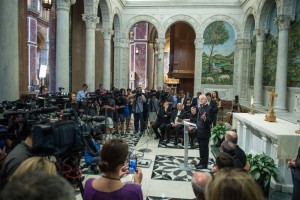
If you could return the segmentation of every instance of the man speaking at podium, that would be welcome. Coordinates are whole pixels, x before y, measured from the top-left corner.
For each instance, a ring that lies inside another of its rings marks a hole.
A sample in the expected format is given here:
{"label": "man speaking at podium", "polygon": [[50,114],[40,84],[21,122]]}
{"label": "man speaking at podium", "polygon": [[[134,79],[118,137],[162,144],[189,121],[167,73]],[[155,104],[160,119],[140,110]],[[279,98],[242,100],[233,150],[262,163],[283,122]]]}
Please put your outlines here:
{"label": "man speaking at podium", "polygon": [[207,104],[207,99],[205,95],[199,95],[200,105],[197,118],[197,137],[199,145],[200,157],[200,162],[196,165],[196,169],[207,169],[209,154],[209,140],[211,135],[211,131],[210,129],[212,121],[211,114],[211,110],[209,106]]}

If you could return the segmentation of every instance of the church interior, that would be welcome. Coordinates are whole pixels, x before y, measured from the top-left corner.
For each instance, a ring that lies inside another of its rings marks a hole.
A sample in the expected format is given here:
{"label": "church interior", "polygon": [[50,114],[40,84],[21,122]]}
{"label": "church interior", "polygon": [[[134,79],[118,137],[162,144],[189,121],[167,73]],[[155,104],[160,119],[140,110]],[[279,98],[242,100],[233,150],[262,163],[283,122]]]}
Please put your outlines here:
{"label": "church interior", "polygon": [[[200,92],[204,94],[217,91],[220,99],[220,105],[217,116],[217,123],[229,125],[238,135],[238,145],[248,154],[265,154],[272,158],[279,172],[280,181],[271,179],[269,199],[291,199],[293,191],[293,182],[288,164],[289,159],[296,158],[300,142],[300,0],[119,0],[2,0],[0,6],[0,101],[15,101],[25,94],[38,95],[42,86],[46,86],[49,94],[62,93],[76,93],[82,90],[83,84],[87,84],[87,92],[93,92],[101,87],[107,90],[114,88],[134,90],[139,87],[145,90],[168,91],[179,97],[182,91],[192,99]],[[117,134],[112,137],[120,137],[127,142],[131,151],[141,158],[138,165],[143,171],[142,190],[144,199],[150,200],[167,199],[195,199],[191,183],[193,173],[198,170],[193,167],[188,169],[179,167],[186,161],[191,165],[199,162],[199,146],[185,146],[183,137],[178,144],[161,144],[155,137],[151,125],[146,123],[145,133],[139,137],[134,137],[134,120],[132,116],[129,133],[124,135]],[[213,168],[216,156],[216,151],[210,138],[208,168],[203,171],[209,172]],[[232,109],[232,103],[237,95],[242,109],[234,113],[228,121],[228,114]],[[90,178],[100,176],[87,169],[83,169],[84,181]],[[77,190],[76,199],[81,200],[83,195]],[[131,181],[133,176],[129,175],[122,181]]]}

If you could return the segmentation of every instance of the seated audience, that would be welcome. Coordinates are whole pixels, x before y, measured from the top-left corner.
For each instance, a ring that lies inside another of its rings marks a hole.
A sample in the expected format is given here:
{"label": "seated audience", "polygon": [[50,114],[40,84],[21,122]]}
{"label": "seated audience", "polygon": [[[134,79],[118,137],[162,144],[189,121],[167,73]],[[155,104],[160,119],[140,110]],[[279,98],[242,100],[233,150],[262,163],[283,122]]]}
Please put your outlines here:
{"label": "seated audience", "polygon": [[[156,136],[154,139],[160,139],[160,141],[164,140],[165,134],[165,128],[166,126],[170,121],[172,106],[171,104],[171,107],[167,101],[163,103],[163,107],[160,108],[158,112],[158,114],[156,120],[152,125],[153,132],[154,132]],[[158,130],[159,128],[160,132],[159,134]]]}
{"label": "seated audience", "polygon": [[205,199],[208,200],[264,200],[264,197],[260,188],[253,178],[247,173],[239,169],[234,169],[230,170],[222,169],[215,173],[213,179],[206,185],[205,194]]}
{"label": "seated audience", "polygon": [[247,158],[245,153],[244,150],[239,147],[239,145],[237,145],[238,141],[238,137],[236,132],[234,131],[226,131],[225,137],[225,141],[231,142],[233,145],[235,150],[234,153],[235,157],[239,160],[241,164],[240,168],[244,168],[247,167]]}
{"label": "seated audience", "polygon": [[191,182],[194,194],[195,194],[197,200],[205,200],[204,193],[206,184],[210,181],[211,177],[211,174],[204,172],[195,172],[193,175]]}
{"label": "seated audience", "polygon": [[48,174],[57,174],[56,167],[54,163],[55,162],[52,162],[43,157],[38,157],[37,156],[29,158],[22,162],[9,179],[10,180],[11,180],[15,177],[21,174],[31,172],[42,171]]}
{"label": "seated audience", "polygon": [[234,160],[234,168],[239,168],[243,169],[244,167],[244,166],[241,162],[237,157],[235,154],[235,148],[236,148],[234,144],[228,141],[223,141],[221,145],[221,152],[225,152],[232,156]]}
{"label": "seated audience", "polygon": [[182,123],[182,119],[186,118],[186,111],[183,109],[184,107],[182,103],[177,103],[177,109],[173,110],[171,115],[170,122],[170,123],[166,125],[166,129],[167,139],[166,143],[169,143],[170,141],[170,140],[172,129],[175,129],[175,138],[174,145],[177,145],[178,143],[177,138],[178,140],[178,137],[182,131],[184,127],[184,126]]}
{"label": "seated audience", "polygon": [[19,199],[26,200],[75,200],[75,193],[73,187],[63,178],[57,175],[50,174],[40,171],[31,171],[29,172],[20,174],[15,176],[3,189],[0,195],[0,199],[7,200],[21,200]]}
{"label": "seated audience", "polygon": [[212,173],[214,173],[221,169],[226,168],[234,168],[234,158],[229,154],[225,152],[220,152],[216,158],[216,162],[212,169]]}
{"label": "seated audience", "polygon": [[[197,120],[197,109],[194,105],[193,107],[191,107],[190,111],[187,116],[187,119],[182,119],[185,121],[189,121],[187,122],[194,123],[196,126]],[[194,148],[194,142],[195,138],[197,135],[197,127],[195,126],[187,126],[190,140],[190,144],[192,149]]]}
{"label": "seated audience", "polygon": [[143,196],[141,188],[142,172],[140,168],[137,168],[137,171],[134,175],[134,184],[125,184],[121,182],[121,178],[126,174],[129,173],[128,168],[125,162],[128,157],[128,145],[123,140],[119,139],[112,139],[105,143],[101,150],[100,155],[101,160],[99,164],[99,169],[103,172],[102,176],[96,179],[93,178],[88,180],[85,185],[84,196],[83,200],[95,200],[100,199],[104,200],[109,199],[128,200],[126,199],[135,200],[142,200]]}

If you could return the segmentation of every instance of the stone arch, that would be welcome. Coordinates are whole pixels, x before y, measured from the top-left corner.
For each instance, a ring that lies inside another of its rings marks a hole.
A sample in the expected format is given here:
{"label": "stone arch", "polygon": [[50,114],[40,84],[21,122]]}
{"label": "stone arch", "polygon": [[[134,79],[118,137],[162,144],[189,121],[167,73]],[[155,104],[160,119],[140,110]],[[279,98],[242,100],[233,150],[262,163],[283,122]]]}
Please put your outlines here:
{"label": "stone arch", "polygon": [[126,27],[125,25],[125,29],[123,33],[124,34],[123,37],[126,38],[128,37],[129,31],[132,26],[137,23],[143,21],[151,23],[158,31],[161,30],[161,23],[156,19],[148,15],[140,15],[135,17],[134,17],[128,21]]}
{"label": "stone arch", "polygon": [[112,16],[111,6],[109,2],[106,1],[108,0],[100,0],[99,3],[100,8],[101,12],[102,26],[105,27],[110,27],[111,23],[109,22],[113,21],[109,19],[112,19],[111,14]]}
{"label": "stone arch", "polygon": [[113,25],[114,33],[115,37],[120,38],[121,32],[121,27],[120,23],[121,25],[121,20],[119,16],[120,16],[119,10],[117,9],[114,15],[113,20]]}
{"label": "stone arch", "polygon": [[258,8],[258,12],[257,10],[258,16],[258,23],[256,24],[256,28],[261,29],[269,30],[268,24],[268,20],[271,12],[271,9],[275,2],[276,5],[276,1],[270,0],[262,0],[259,5]]}
{"label": "stone arch", "polygon": [[37,46],[38,44],[37,48],[40,50],[43,49],[47,49],[46,39],[45,35],[42,31],[38,30],[37,35]]}
{"label": "stone arch", "polygon": [[[163,25],[163,31],[162,29],[163,34],[165,34],[168,28],[173,24],[177,22],[184,22],[190,25],[193,29],[196,35],[196,39],[197,37],[197,30],[199,26],[198,22],[193,18],[187,15],[174,15],[166,20]],[[159,37],[165,38],[165,35],[160,35],[159,33]]]}
{"label": "stone arch", "polygon": [[252,7],[250,7],[247,11],[245,15],[245,17],[243,21],[244,21],[243,24],[243,38],[246,39],[250,39],[250,38],[251,32],[250,34],[251,28],[253,23],[255,23],[255,27],[257,22],[257,21],[255,17],[256,16],[254,12],[255,12],[254,8]]}
{"label": "stone arch", "polygon": [[239,26],[235,21],[235,20],[230,17],[231,16],[221,15],[216,15],[211,17],[210,17],[207,19],[202,23],[197,31],[199,37],[197,38],[203,38],[204,32],[207,27],[212,23],[218,21],[222,21],[226,22],[232,26],[234,30],[236,35],[236,39],[238,39],[242,38],[241,32]]}

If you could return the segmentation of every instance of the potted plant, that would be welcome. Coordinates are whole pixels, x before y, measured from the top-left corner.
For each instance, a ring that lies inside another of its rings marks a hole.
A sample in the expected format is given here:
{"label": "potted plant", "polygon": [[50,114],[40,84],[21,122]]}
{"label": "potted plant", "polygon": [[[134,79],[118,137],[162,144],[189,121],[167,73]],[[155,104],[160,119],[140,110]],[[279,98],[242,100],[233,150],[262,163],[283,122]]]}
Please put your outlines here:
{"label": "potted plant", "polygon": [[275,180],[275,181],[279,182],[279,171],[272,158],[268,156],[263,153],[264,154],[258,154],[254,156],[252,154],[248,154],[247,156],[247,160],[250,164],[250,168],[249,172],[256,181],[260,186],[262,189],[265,196],[269,196],[270,181],[272,176]]}
{"label": "potted plant", "polygon": [[213,127],[211,131],[213,144],[218,147],[220,147],[221,143],[223,142],[225,138],[224,138],[226,133],[226,129],[225,125],[221,124],[217,124],[217,125]]}

